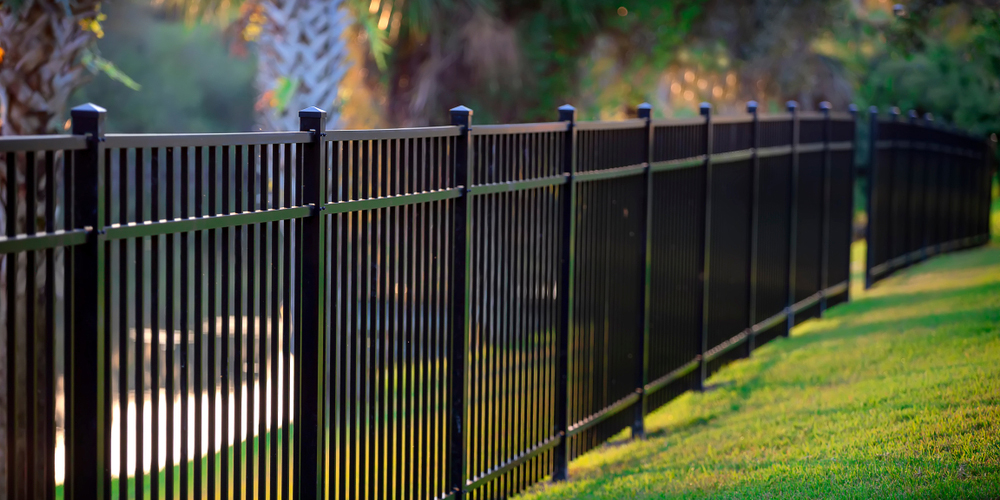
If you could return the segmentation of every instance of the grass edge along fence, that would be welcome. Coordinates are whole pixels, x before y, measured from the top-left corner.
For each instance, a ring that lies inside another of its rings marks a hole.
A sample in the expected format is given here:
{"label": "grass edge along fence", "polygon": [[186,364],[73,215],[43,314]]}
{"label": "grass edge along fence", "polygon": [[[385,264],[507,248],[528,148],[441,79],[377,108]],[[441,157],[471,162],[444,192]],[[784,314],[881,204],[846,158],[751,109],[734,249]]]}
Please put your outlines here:
{"label": "grass edge along fence", "polygon": [[[745,116],[713,117],[706,103],[699,119],[655,120],[647,103],[638,107],[638,120],[579,122],[572,106],[560,107],[556,123],[474,126],[470,108],[453,108],[451,126],[388,130],[326,131],[325,112],[313,107],[300,112],[300,132],[145,135],[104,134],[105,110],[91,104],[72,109],[73,135],[0,138],[5,182],[4,292],[5,344],[2,489],[7,498],[185,498],[205,496],[228,498],[503,498],[545,478],[565,479],[568,462],[625,428],[642,437],[644,415],[689,389],[700,389],[711,372],[848,298],[856,116],[852,113],[802,112],[790,101],[787,114],[760,117],[752,101]],[[937,139],[948,159],[975,148],[967,135],[942,128]],[[970,208],[955,217],[981,216]]]}

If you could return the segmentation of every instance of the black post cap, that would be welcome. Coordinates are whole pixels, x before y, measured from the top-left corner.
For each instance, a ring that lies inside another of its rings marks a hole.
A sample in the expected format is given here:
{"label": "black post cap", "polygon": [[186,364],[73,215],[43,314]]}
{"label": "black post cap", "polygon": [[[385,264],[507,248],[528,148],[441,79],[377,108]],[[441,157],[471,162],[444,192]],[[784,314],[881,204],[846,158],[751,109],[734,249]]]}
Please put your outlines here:
{"label": "black post cap", "polygon": [[310,106],[310,107],[303,109],[299,111],[299,118],[322,118],[326,116],[327,112],[315,106]]}
{"label": "black post cap", "polygon": [[572,105],[568,104],[564,104],[558,108],[559,117],[559,121],[568,121],[572,122],[576,120],[576,115],[577,111]]}
{"label": "black post cap", "polygon": [[466,126],[467,127],[471,126],[471,122],[473,113],[473,110],[463,105],[459,105],[450,110],[451,120],[452,125]]}
{"label": "black post cap", "polygon": [[75,135],[93,134],[93,137],[99,138],[104,136],[104,125],[106,113],[105,109],[92,103],[89,103],[71,108],[72,132]]}
{"label": "black post cap", "polygon": [[644,102],[637,106],[637,113],[639,118],[643,118],[650,119],[652,118],[652,106],[648,102]]}

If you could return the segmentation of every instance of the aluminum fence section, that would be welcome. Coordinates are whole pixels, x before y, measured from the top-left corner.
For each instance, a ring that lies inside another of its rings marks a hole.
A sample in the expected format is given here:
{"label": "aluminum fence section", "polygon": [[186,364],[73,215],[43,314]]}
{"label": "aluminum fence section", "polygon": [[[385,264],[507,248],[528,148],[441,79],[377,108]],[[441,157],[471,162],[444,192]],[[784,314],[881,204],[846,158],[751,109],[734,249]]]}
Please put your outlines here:
{"label": "aluminum fence section", "polygon": [[70,208],[74,152],[88,148],[86,138],[79,136],[12,138],[0,144],[0,160],[3,164],[4,238],[0,239],[4,297],[0,300],[5,336],[3,367],[5,380],[2,421],[3,465],[2,494],[9,498],[54,498],[57,480],[61,481],[64,471],[55,470],[57,454],[65,451],[66,421],[56,409],[66,404],[68,333],[73,326],[66,320],[70,313],[70,261],[73,246],[85,243],[86,231],[76,231]]}
{"label": "aluminum fence section", "polygon": [[867,231],[868,251],[865,282],[868,287],[894,272],[935,254],[981,245],[989,241],[988,223],[990,199],[989,182],[995,168],[992,151],[987,142],[956,129],[937,125],[927,115],[922,119],[913,111],[904,121],[894,107],[886,119],[880,119],[877,109],[871,108],[869,117],[871,132],[871,164],[868,199],[869,222]]}
{"label": "aluminum fence section", "polygon": [[470,215],[472,219],[471,305],[469,420],[467,424],[470,436],[466,449],[469,498],[501,498],[512,495],[552,474],[552,449],[560,440],[555,431],[555,399],[560,303],[559,289],[561,268],[563,207],[560,199],[566,195],[563,154],[567,125],[558,122],[517,126],[472,126],[473,154]]}
{"label": "aluminum fence section", "polygon": [[[234,134],[103,135],[103,110],[92,105],[74,109],[74,136],[0,140],[6,170],[5,197],[4,282],[5,365],[4,492],[11,498],[90,498],[506,498],[546,478],[565,479],[568,462],[628,427],[635,437],[644,434],[644,415],[690,388],[702,388],[711,372],[787,331],[791,323],[846,299],[853,182],[853,117],[828,112],[763,116],[713,117],[707,104],[694,120],[652,120],[650,106],[641,105],[638,119],[615,122],[577,122],[572,107],[559,108],[559,123],[475,126],[469,108],[454,108],[451,127],[327,132],[322,109],[302,110],[298,132]],[[956,157],[955,149],[939,149],[925,159],[923,176],[908,177],[906,183],[929,192],[906,199],[910,214],[934,202],[936,219],[980,212],[951,192],[930,193],[927,180],[936,175],[954,190],[987,190],[985,176],[952,175],[934,166]],[[911,226],[905,250],[953,227],[932,225],[926,234]],[[67,460],[56,461],[58,428],[63,430]],[[967,221],[960,231],[986,226],[981,217]],[[55,463],[66,463],[65,480],[59,481]],[[38,213],[35,226],[22,214]]]}
{"label": "aluminum fence section", "polygon": [[[575,213],[575,284],[572,290],[575,312],[569,337],[570,360],[569,371],[568,445],[571,458],[581,455],[632,424],[633,414],[625,411],[640,400],[634,367],[642,363],[644,283],[645,268],[646,186],[645,182],[648,128],[646,120],[614,123],[580,122],[576,124],[578,136],[576,155],[579,167]],[[590,151],[602,151],[603,155],[592,157]]]}
{"label": "aluminum fence section", "polygon": [[[748,160],[712,164],[707,175],[709,185],[708,202],[710,206],[707,225],[708,229],[705,276],[707,289],[706,298],[704,357],[708,358],[745,341],[745,333],[749,326],[749,297],[750,289],[752,188],[753,162]],[[717,367],[705,367],[706,377]]]}
{"label": "aluminum fence section", "polygon": [[[826,237],[828,243],[826,249],[825,275],[821,285],[824,291],[824,309],[848,301],[851,258],[850,254],[853,237],[854,203],[854,148],[829,152],[829,167],[827,196],[829,201],[827,208]],[[853,140],[853,122],[840,122],[849,125],[849,140]],[[845,144],[842,137],[838,137],[834,134],[832,138],[836,143]]]}
{"label": "aluminum fence section", "polygon": [[[650,411],[654,410],[690,388],[692,375],[697,376],[698,361],[701,351],[703,288],[701,277],[704,266],[705,196],[705,170],[699,162],[692,166],[661,171],[653,174],[653,203],[651,231],[651,275],[648,365],[648,382],[644,389]],[[655,136],[666,135],[672,127],[660,126],[654,129]],[[702,124],[699,128],[703,136],[705,128]],[[698,137],[690,137],[693,142],[698,141]],[[697,156],[696,148],[689,151]]]}
{"label": "aluminum fence section", "polygon": [[[823,254],[823,214],[825,207],[825,184],[826,152],[822,150],[805,152],[799,152],[796,167],[795,206],[793,212],[795,216],[794,235],[794,261],[793,306],[796,310],[794,316],[794,325],[819,315],[819,294],[821,287],[821,270]],[[819,137],[819,143],[822,147],[823,138]],[[800,149],[806,145],[800,142]]]}
{"label": "aluminum fence section", "polygon": [[249,134],[228,136],[107,136],[104,149],[105,229],[104,241],[105,327],[108,334],[109,367],[107,420],[110,446],[117,450],[110,460],[111,498],[181,498],[230,495],[234,498],[287,495],[291,487],[291,450],[293,340],[296,292],[301,272],[291,250],[297,246],[295,224],[309,212],[299,208],[303,195],[294,180],[302,178],[301,155],[309,133],[293,133],[266,137]]}
{"label": "aluminum fence section", "polygon": [[330,131],[326,136],[329,191],[326,198],[326,315],[322,329],[326,331],[325,434],[321,438],[326,458],[324,470],[328,498],[430,498],[443,496],[449,488],[447,475],[450,390],[452,305],[452,229],[455,207],[455,159],[458,128],[457,127],[388,131]]}

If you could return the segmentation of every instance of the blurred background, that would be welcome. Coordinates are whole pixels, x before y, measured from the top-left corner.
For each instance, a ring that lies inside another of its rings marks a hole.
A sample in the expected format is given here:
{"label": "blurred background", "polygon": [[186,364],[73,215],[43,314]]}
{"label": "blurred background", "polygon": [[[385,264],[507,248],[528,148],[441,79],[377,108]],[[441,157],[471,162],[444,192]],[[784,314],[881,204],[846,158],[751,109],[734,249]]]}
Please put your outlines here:
{"label": "blurred background", "polygon": [[778,112],[792,98],[808,111],[825,99],[842,111],[850,103],[915,109],[983,135],[1000,130],[1000,0],[915,0],[898,6],[887,0],[614,0],[115,0],[7,0],[0,11],[0,116],[4,135],[61,132],[68,124],[68,107],[90,101],[108,108],[108,132],[223,132],[297,129],[297,110],[314,104],[331,111],[331,129],[440,125],[448,119],[447,109],[462,103],[474,109],[476,123],[552,121],[560,104],[575,104],[582,119],[618,119],[632,116],[636,103],[650,101],[657,117],[695,116],[699,102],[710,101],[720,114],[741,113],[747,99],[760,100],[765,111]]}

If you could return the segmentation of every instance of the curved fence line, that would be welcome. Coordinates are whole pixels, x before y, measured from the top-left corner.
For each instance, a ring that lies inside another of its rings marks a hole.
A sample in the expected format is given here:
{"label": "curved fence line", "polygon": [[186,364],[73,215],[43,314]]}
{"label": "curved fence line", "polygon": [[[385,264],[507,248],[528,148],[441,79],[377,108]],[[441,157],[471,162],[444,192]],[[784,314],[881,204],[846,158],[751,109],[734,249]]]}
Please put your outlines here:
{"label": "curved fence line", "polygon": [[[327,131],[323,110],[302,110],[298,132],[230,134],[104,135],[104,110],[91,104],[73,109],[73,135],[0,139],[4,236],[0,238],[0,322],[3,326],[0,449],[0,496],[7,498],[394,498],[507,498],[544,479],[565,480],[568,462],[625,429],[643,436],[645,415],[689,389],[701,389],[712,372],[847,299],[854,188],[855,115],[823,110],[758,117],[753,102],[746,116],[716,120],[707,104],[697,119],[653,120],[649,105],[640,105],[637,119],[621,122],[577,122],[575,109],[565,105],[551,123],[475,126],[469,108],[454,108],[451,126],[377,131]],[[987,234],[989,151],[983,140],[921,122],[878,121],[873,117],[868,283],[935,253],[982,243]]]}

